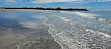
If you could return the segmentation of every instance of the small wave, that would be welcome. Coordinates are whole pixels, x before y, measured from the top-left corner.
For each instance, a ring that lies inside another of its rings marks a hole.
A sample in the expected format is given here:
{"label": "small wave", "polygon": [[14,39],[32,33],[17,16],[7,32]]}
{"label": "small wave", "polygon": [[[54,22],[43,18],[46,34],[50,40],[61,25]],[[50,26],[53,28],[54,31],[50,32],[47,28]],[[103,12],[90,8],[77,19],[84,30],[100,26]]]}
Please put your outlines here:
{"label": "small wave", "polygon": [[97,18],[94,16],[101,16],[96,14],[87,13],[75,12],[76,14],[84,17],[91,18]]}
{"label": "small wave", "polygon": [[104,19],[96,16],[101,16],[97,14],[86,13],[76,12],[75,11],[76,14],[82,16],[83,17],[87,17],[87,18],[99,20],[101,22],[111,22],[111,20],[107,19]]}
{"label": "small wave", "polygon": [[72,20],[65,18],[67,17],[58,17],[67,22],[68,22]]}
{"label": "small wave", "polygon": [[[87,31],[99,34],[99,35],[111,38],[111,36],[107,34],[97,31],[93,31],[93,30],[86,29],[86,31]],[[71,23],[71,20],[65,17],[60,17],[61,19],[67,22],[69,22],[69,24],[74,24],[73,22]],[[105,20],[104,18],[103,20]]]}
{"label": "small wave", "polygon": [[107,34],[97,31],[93,31],[93,30],[86,29],[87,32],[90,32],[98,34],[102,36],[104,36],[110,38],[111,38],[111,36]]}

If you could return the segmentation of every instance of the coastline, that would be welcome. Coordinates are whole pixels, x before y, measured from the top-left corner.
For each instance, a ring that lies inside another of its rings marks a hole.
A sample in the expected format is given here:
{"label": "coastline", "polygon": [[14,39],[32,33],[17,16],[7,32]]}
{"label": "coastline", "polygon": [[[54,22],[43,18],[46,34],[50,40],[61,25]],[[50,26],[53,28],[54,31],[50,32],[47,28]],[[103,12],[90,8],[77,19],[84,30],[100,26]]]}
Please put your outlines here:
{"label": "coastline", "polygon": [[0,11],[36,11],[34,12],[41,11],[54,11],[52,10],[40,10],[28,9],[0,9]]}
{"label": "coastline", "polygon": [[36,11],[34,12],[41,11],[88,11],[90,10],[78,9],[71,9],[73,10],[69,9],[23,9],[25,8],[21,9],[6,9],[0,8],[0,11],[34,11],[32,12]]}

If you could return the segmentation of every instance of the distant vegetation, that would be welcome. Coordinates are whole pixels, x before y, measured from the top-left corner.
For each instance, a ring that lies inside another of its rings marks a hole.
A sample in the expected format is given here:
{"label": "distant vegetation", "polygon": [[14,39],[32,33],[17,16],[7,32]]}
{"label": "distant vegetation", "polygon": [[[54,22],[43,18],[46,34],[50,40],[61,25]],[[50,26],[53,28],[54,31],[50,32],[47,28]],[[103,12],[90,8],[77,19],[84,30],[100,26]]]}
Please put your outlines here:
{"label": "distant vegetation", "polygon": [[86,9],[78,9],[68,8],[66,9],[58,7],[56,8],[43,8],[39,7],[35,8],[23,7],[19,8],[21,7],[18,7],[14,8],[2,8],[5,9],[32,9],[45,10],[58,10],[71,11],[90,11]]}

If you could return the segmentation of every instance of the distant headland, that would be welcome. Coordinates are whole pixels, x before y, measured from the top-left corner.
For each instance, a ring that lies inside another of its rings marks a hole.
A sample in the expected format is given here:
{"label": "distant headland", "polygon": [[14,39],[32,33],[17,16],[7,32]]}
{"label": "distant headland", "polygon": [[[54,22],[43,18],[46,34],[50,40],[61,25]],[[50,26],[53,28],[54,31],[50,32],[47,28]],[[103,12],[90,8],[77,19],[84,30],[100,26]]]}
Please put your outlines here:
{"label": "distant headland", "polygon": [[19,8],[21,7],[17,7],[15,8],[0,8],[3,9],[27,9],[40,10],[56,10],[60,11],[58,10],[63,11],[90,11],[86,9],[78,9],[68,8],[66,9],[58,7],[56,8],[41,8],[39,7],[35,8],[23,7]]}

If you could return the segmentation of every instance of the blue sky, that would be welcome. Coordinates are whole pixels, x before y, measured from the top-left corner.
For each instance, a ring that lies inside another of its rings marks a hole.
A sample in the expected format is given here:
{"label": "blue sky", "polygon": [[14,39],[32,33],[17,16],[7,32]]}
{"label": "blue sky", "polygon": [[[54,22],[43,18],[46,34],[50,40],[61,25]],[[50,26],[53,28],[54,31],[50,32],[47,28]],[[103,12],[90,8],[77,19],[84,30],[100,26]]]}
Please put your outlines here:
{"label": "blue sky", "polygon": [[111,0],[0,0],[0,7],[59,7],[57,6],[64,8],[71,8],[69,7],[74,8],[84,8],[95,11],[95,10],[99,11],[103,10],[101,11],[111,11]]}

